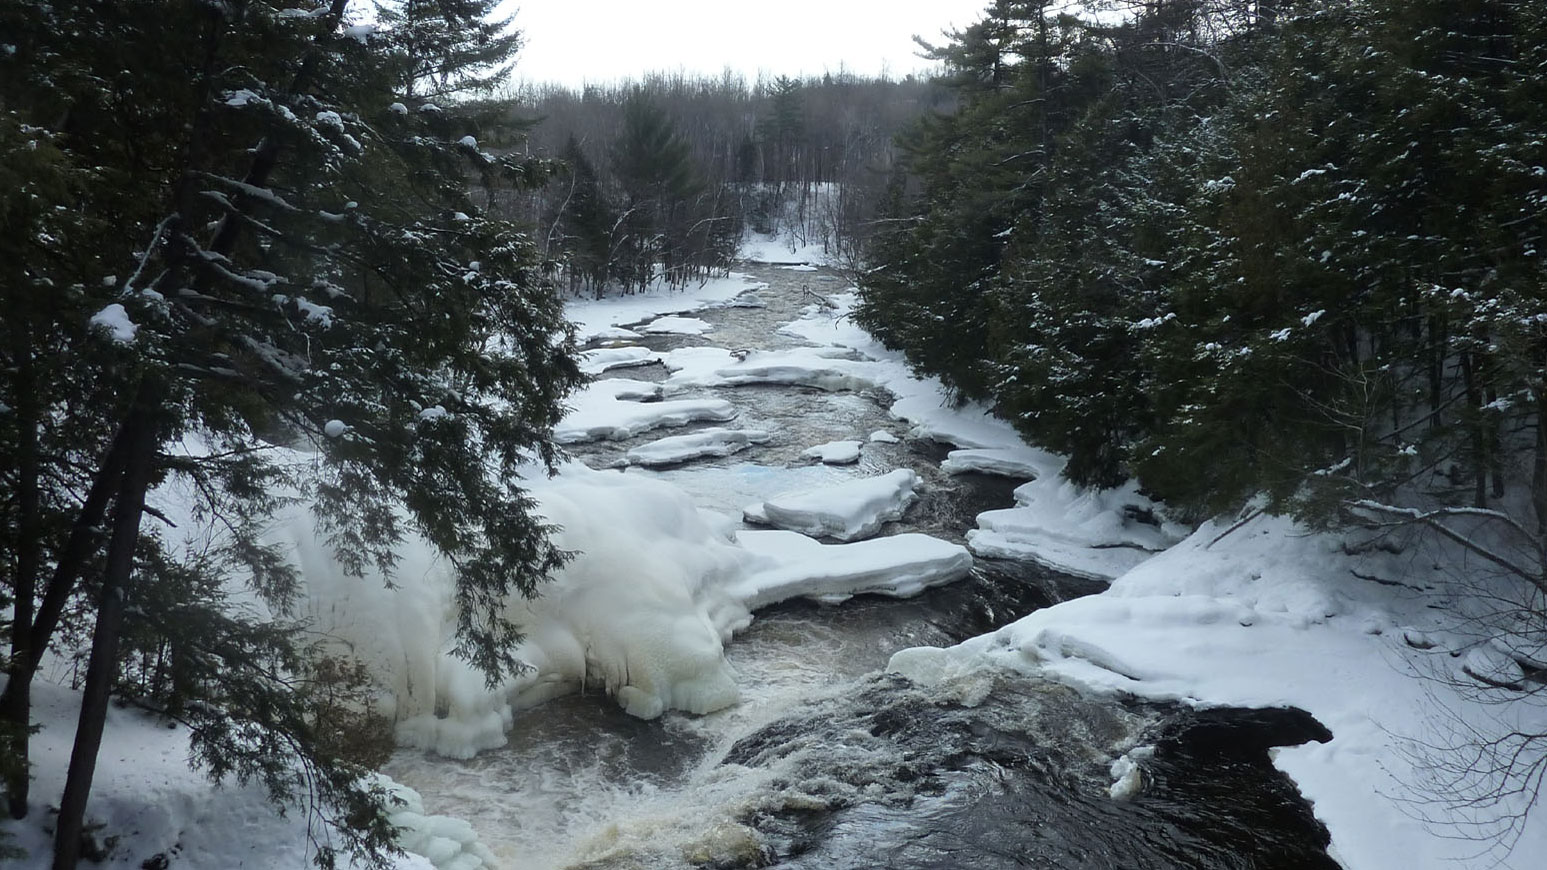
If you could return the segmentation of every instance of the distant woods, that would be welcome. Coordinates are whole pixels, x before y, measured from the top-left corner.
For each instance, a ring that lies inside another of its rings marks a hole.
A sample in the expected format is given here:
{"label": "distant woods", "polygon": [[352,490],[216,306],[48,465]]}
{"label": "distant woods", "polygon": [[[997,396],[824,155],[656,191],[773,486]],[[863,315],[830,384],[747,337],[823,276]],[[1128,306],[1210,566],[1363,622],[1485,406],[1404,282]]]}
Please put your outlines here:
{"label": "distant woods", "polygon": [[535,224],[539,243],[560,263],[571,291],[592,294],[610,289],[638,290],[657,278],[674,287],[727,269],[744,229],[778,236],[793,246],[821,245],[832,259],[854,261],[890,189],[901,182],[894,139],[922,113],[949,110],[954,99],[947,88],[919,79],[864,78],[846,74],[798,79],[781,77],[749,83],[736,75],[707,78],[652,76],[641,82],[572,90],[559,87],[528,88],[498,108],[506,114],[535,121],[518,147],[532,155],[561,161],[560,176],[538,192],[517,193],[490,201],[497,211]]}

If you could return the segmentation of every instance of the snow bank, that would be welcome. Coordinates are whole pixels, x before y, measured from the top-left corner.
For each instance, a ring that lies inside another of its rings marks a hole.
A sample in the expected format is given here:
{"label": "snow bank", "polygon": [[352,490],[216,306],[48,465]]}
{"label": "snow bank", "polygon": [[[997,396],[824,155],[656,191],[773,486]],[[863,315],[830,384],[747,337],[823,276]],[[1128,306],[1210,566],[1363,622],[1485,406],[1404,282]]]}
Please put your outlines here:
{"label": "snow bank", "polygon": [[795,597],[804,597],[835,604],[858,594],[878,594],[893,597],[909,597],[921,593],[924,589],[962,579],[970,570],[973,558],[964,547],[921,534],[911,533],[846,544],[826,545],[794,532],[766,530],[744,530],[737,533],[737,541],[748,551],[763,557],[762,566],[731,586],[731,592],[749,611]]}
{"label": "snow bank", "polygon": [[623,440],[657,428],[679,426],[701,421],[723,422],[735,418],[736,411],[729,401],[717,399],[686,399],[662,401],[637,401],[661,396],[661,385],[616,377],[594,382],[571,398],[572,409],[554,430],[555,438],[560,444],[572,444],[605,439]]}
{"label": "snow bank", "polygon": [[857,463],[861,455],[862,442],[855,440],[841,440],[827,442],[807,449],[802,452],[801,457],[813,458],[825,464],[834,465],[844,465]]}
{"label": "snow bank", "polygon": [[1062,461],[1044,453],[1046,460],[1027,465],[1038,478],[1015,489],[1016,507],[986,512],[976,517],[979,528],[968,532],[968,546],[978,555],[991,558],[1031,560],[1061,572],[1097,579],[1111,579],[1131,569],[1182,539],[1189,530],[1158,519],[1158,506],[1138,492],[1134,483],[1103,491],[1078,487],[1061,477]]}
{"label": "snow bank", "polygon": [[[1277,749],[1274,763],[1293,778],[1331,832],[1334,857],[1353,870],[1425,870],[1475,865],[1489,845],[1464,836],[1477,831],[1436,816],[1435,794],[1424,791],[1426,767],[1456,735],[1497,733],[1518,727],[1537,734],[1547,731],[1547,708],[1517,694],[1507,706],[1479,706],[1467,682],[1500,700],[1499,691],[1465,677],[1475,638],[1453,630],[1452,615],[1429,607],[1447,577],[1431,553],[1392,552],[1333,535],[1310,533],[1283,519],[1258,517],[1235,529],[1207,523],[1188,539],[1118,578],[1105,593],[1042,609],[1005,628],[948,649],[918,648],[894,654],[889,668],[925,685],[990,669],[1048,676],[1094,692],[1118,692],[1201,705],[1297,706],[1310,712],[1334,733],[1332,742]],[[1532,819],[1506,866],[1531,867],[1547,850],[1547,824]],[[1506,813],[1521,809],[1520,795],[1505,796],[1499,808]]]}
{"label": "snow bank", "polygon": [[650,442],[627,452],[626,459],[631,465],[658,466],[676,464],[703,457],[723,457],[769,441],[771,436],[767,432],[759,430],[741,430],[713,427],[682,435],[669,437]]}
{"label": "snow bank", "polygon": [[914,490],[918,483],[917,474],[909,469],[900,469],[881,476],[855,479],[822,488],[779,495],[746,509],[744,516],[750,522],[771,525],[815,537],[831,537],[845,542],[873,536],[884,523],[901,518],[910,504],[917,498]]}
{"label": "snow bank", "polygon": [[[310,867],[312,850],[307,827],[317,822],[298,809],[283,817],[274,812],[260,783],[213,785],[189,764],[189,736],[186,729],[116,705],[109,708],[87,816],[98,844],[108,847],[108,857],[101,866],[132,868],[154,865],[157,856],[182,870],[228,870],[233,867]],[[79,708],[79,694],[39,680],[33,687],[33,722],[43,727],[31,740],[33,787],[31,812],[26,820],[0,819],[0,828],[24,855],[6,859],[7,870],[44,870],[52,865],[52,815],[45,803],[59,800],[67,770]],[[437,865],[412,853],[395,862],[399,870],[428,870]],[[321,825],[311,832],[327,842],[329,833]],[[465,863],[457,867],[475,870],[478,865]]]}

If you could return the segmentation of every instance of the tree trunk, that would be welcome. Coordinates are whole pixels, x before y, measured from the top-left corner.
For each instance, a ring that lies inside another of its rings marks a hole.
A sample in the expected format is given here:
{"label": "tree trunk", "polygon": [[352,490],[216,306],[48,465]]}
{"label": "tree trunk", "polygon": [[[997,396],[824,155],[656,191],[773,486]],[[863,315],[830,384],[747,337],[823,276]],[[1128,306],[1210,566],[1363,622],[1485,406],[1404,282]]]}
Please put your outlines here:
{"label": "tree trunk", "polygon": [[142,387],[124,429],[128,445],[125,466],[115,501],[112,532],[76,735],[56,826],[53,870],[75,870],[79,859],[86,808],[102,738],[112,685],[117,671],[117,655],[124,611],[124,598],[130,583],[145,498],[157,446],[156,394]]}
{"label": "tree trunk", "polygon": [[0,698],[0,723],[25,723],[29,714],[30,684],[55,631],[82,567],[97,547],[95,540],[108,504],[120,484],[124,471],[128,442],[128,431],[125,425],[117,435],[72,526],[71,533],[60,555],[29,631],[29,643],[26,656],[11,662],[9,680]]}
{"label": "tree trunk", "polygon": [[0,711],[0,736],[9,737],[11,755],[20,761],[5,783],[8,811],[12,819],[23,819],[28,811],[30,777],[28,771],[30,732],[30,673],[20,673],[32,656],[34,615],[42,536],[40,511],[38,429],[39,423],[38,392],[29,331],[18,317],[13,333],[14,346],[19,349],[15,383],[17,436],[17,544],[13,593],[15,598],[11,638],[11,662],[4,707]]}
{"label": "tree trunk", "polygon": [[1486,442],[1482,414],[1481,393],[1475,355],[1469,351],[1461,354],[1461,368],[1465,395],[1470,418],[1468,429],[1474,507],[1483,508],[1487,507],[1487,472],[1488,468]]}

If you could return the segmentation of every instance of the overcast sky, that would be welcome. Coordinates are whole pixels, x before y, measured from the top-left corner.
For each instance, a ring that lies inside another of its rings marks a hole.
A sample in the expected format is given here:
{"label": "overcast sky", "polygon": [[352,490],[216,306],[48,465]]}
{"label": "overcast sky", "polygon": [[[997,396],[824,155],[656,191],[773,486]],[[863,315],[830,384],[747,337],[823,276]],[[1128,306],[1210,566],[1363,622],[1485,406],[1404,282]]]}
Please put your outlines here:
{"label": "overcast sky", "polygon": [[568,84],[604,83],[653,71],[718,74],[727,67],[741,72],[751,81],[761,69],[775,75],[819,74],[845,68],[854,73],[875,74],[885,69],[895,78],[924,66],[912,37],[915,33],[936,43],[942,30],[972,24],[989,0],[669,0],[514,0],[517,26],[525,33],[526,45],[519,56],[515,74],[522,80]]}

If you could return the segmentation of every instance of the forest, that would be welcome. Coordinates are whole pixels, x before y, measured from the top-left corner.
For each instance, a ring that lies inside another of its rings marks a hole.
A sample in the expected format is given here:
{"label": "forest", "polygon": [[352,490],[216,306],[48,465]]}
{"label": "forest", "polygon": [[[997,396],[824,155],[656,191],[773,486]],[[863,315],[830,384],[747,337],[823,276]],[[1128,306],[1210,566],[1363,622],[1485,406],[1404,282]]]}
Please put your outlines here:
{"label": "forest", "polygon": [[[495,0],[327,1],[0,2],[0,596],[0,773],[12,819],[50,812],[54,870],[72,870],[93,848],[87,805],[112,704],[129,704],[187,729],[192,763],[214,780],[250,784],[317,821],[314,860],[390,867],[398,850],[389,794],[375,778],[395,739],[370,671],[307,629],[304,573],[267,532],[275,518],[302,505],[350,577],[392,577],[405,539],[421,537],[451,566],[455,655],[493,687],[527,669],[507,602],[534,598],[572,559],[532,490],[567,458],[553,431],[591,381],[566,303],[685,290],[731,273],[745,238],[763,235],[811,251],[855,286],[853,321],[963,407],[983,405],[1032,444],[1064,457],[1067,482],[1098,492],[1134,483],[1150,526],[1284,516],[1310,529],[1417,535],[1465,555],[1469,588],[1489,604],[1479,630],[1510,664],[1490,685],[1537,697],[1547,668],[1547,7],[1534,0],[992,0],[974,25],[917,41],[937,76],[662,74],[580,88],[511,84],[522,36]],[[34,685],[63,670],[82,699],[63,794],[33,794]],[[1524,727],[1488,753],[1533,802],[1547,771],[1547,733]],[[180,530],[219,529],[194,547]]]}

